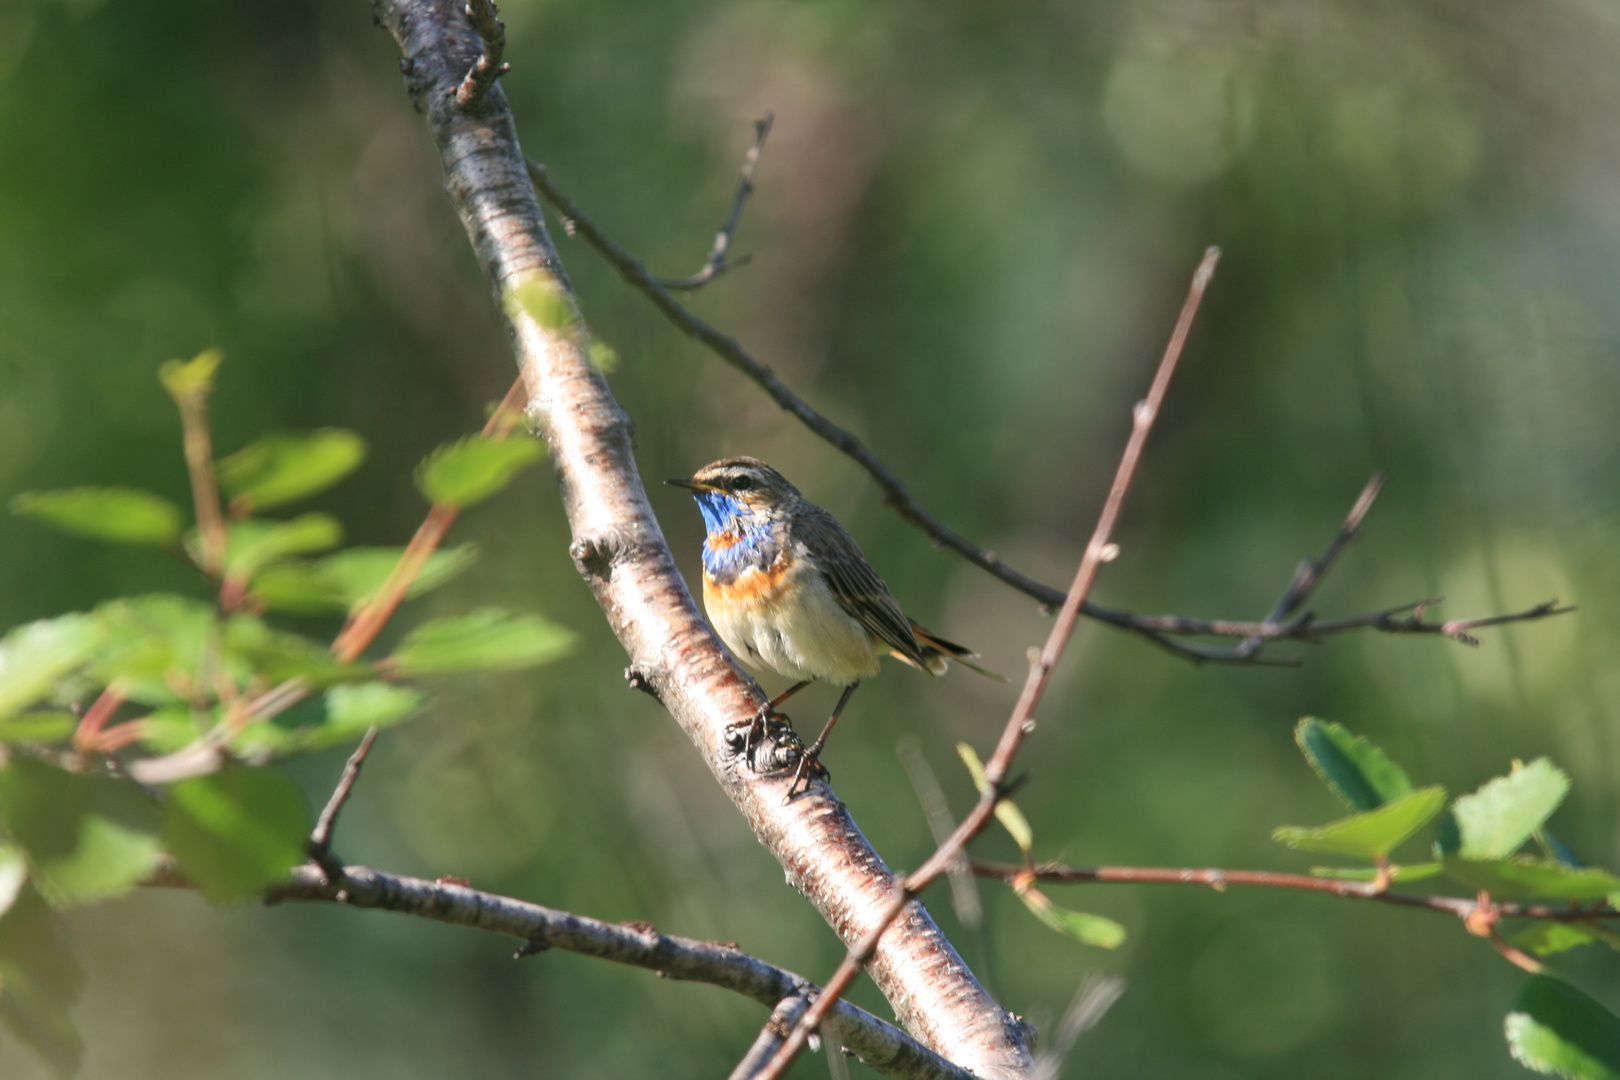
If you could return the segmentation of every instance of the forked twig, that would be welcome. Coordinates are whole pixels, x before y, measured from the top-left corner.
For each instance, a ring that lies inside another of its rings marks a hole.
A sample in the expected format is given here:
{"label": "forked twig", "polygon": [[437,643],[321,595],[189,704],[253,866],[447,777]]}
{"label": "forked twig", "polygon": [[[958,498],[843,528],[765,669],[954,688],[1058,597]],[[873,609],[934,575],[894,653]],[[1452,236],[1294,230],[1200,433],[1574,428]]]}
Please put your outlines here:
{"label": "forked twig", "polygon": [[[859,464],[882,492],[884,502],[922,531],[936,547],[946,548],[1050,609],[1062,607],[1066,594],[1015,569],[993,552],[971,543],[920,506],[896,473],[855,436],[818,412],[737,342],[685,308],[655,276],[552,182],[546,167],[531,160],[526,164],[539,194],[568,222],[570,234],[580,233],[630,285],[643,293],[675,326],[760,386],[777,405],[803,423],[811,432]],[[1573,610],[1550,601],[1520,612],[1474,620],[1430,622],[1420,617],[1395,617],[1433,603],[1415,602],[1380,611],[1325,622],[1303,617],[1279,622],[1308,596],[1345,545],[1354,537],[1372,499],[1365,490],[1348,520],[1324,556],[1309,565],[1315,568],[1308,583],[1297,577],[1266,621],[1212,620],[1179,615],[1146,616],[1085,601],[1080,613],[1109,625],[1135,633],[1173,653],[1199,663],[1295,666],[1297,659],[1270,660],[1262,655],[1266,645],[1283,640],[1314,642],[1332,634],[1363,628],[1388,633],[1437,635],[1472,644],[1468,629],[1533,620]],[[1223,647],[1176,640],[1183,637],[1243,638],[1239,645]],[[1283,616],[1275,615],[1292,598]]]}
{"label": "forked twig", "polygon": [[661,278],[655,279],[661,287],[674,290],[690,291],[701,287],[727,271],[747,264],[752,258],[748,255],[727,261],[730,244],[747,200],[754,190],[752,180],[764,143],[773,123],[774,114],[768,110],[761,119],[755,122],[755,138],[745,156],[732,206],[727,219],[717,234],[710,252],[701,268],[691,276],[677,279]]}
{"label": "forked twig", "polygon": [[849,986],[883,934],[910,899],[942,873],[988,823],[998,802],[1008,793],[1008,775],[1014,755],[1030,731],[1035,710],[1079,616],[1080,607],[1109,551],[1110,539],[1144,447],[1175,370],[1192,323],[1219,258],[1219,249],[1210,247],[1201,261],[1147,396],[1133,407],[1133,426],[1108,495],[1073,582],[1043,649],[1032,661],[1026,684],[1005,726],[993,756],[985,766],[985,786],[976,805],[948,839],[895,889],[876,926],[850,948],[842,963],[769,1064],[759,1075],[759,1080],[776,1080],[802,1049],[810,1034]]}

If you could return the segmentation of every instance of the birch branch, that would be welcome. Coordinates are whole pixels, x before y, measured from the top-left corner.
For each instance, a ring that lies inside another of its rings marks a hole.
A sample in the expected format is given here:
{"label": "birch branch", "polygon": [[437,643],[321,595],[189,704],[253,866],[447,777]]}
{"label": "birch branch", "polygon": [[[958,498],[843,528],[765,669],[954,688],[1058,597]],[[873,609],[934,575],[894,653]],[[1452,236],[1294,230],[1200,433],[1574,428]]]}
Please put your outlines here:
{"label": "birch branch", "polygon": [[[547,442],[573,536],[570,552],[630,659],[627,679],[658,698],[694,743],[721,786],[797,887],[847,945],[875,928],[896,880],[824,783],[783,806],[788,775],[749,769],[727,738],[728,729],[755,716],[766,699],[710,632],[682,579],[643,489],[632,453],[632,424],[588,359],[588,340],[569,281],[546,230],[503,91],[497,83],[469,107],[458,105],[456,89],[484,48],[456,0],[374,0],[374,14],[402,48],[401,68],[414,104],[425,115],[446,171],[446,189],[502,310],[528,396],[527,416]],[[880,940],[867,968],[901,1024],[925,1045],[981,1078],[1024,1076],[1032,1069],[1029,1026],[1000,1008],[973,976],[920,903],[913,900]],[[566,310],[567,318],[538,320],[513,299],[541,289]],[[794,752],[775,734],[761,740],[754,759],[776,764]]]}

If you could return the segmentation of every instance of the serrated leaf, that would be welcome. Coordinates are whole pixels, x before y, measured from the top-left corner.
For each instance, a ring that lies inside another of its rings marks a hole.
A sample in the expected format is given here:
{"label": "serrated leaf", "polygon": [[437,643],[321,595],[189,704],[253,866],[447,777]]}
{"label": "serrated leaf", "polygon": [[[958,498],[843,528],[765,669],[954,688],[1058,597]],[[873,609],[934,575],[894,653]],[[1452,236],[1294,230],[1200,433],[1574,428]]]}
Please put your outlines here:
{"label": "serrated leaf", "polygon": [[1526,856],[1487,860],[1470,860],[1450,855],[1444,860],[1445,872],[1474,889],[1485,890],[1497,899],[1564,899],[1576,901],[1600,900],[1620,888],[1620,877],[1600,868],[1573,868],[1555,861]]}
{"label": "serrated leaf", "polygon": [[1109,949],[1116,948],[1125,942],[1126,935],[1124,928],[1114,920],[1061,907],[1052,903],[1044,894],[1031,886],[1015,890],[1028,909],[1049,928],[1073,938],[1082,944]]}
{"label": "serrated leaf", "polygon": [[563,293],[560,287],[542,277],[534,276],[519,284],[508,292],[507,310],[510,317],[520,312],[527,315],[544,328],[551,330],[566,329],[578,320],[578,314],[573,304]]}
{"label": "serrated leaf", "polygon": [[[88,670],[102,684],[116,683],[126,699],[159,706],[183,699],[182,684],[198,677],[204,648],[218,623],[214,608],[199,601],[174,594],[153,594],[122,598],[101,605],[95,613],[105,635],[105,646]],[[243,677],[248,673],[234,670],[232,677]]]}
{"label": "serrated leaf", "polygon": [[0,1016],[20,1039],[34,1047],[57,1072],[66,1078],[76,1072],[82,1052],[82,1042],[68,1010],[83,992],[85,978],[60,917],[50,909],[33,888],[25,885],[0,920]]}
{"label": "serrated leaf", "polygon": [[1445,790],[1438,785],[1412,792],[1372,810],[1314,828],[1283,826],[1274,830],[1272,838],[1295,849],[1361,857],[1373,859],[1386,855],[1439,813],[1445,803]]}
{"label": "serrated leaf", "polygon": [[0,639],[0,717],[9,716],[43,698],[56,682],[87,662],[102,641],[104,631],[96,617],[82,614],[70,614],[22,625],[13,629]]}
{"label": "serrated leaf", "polygon": [[58,741],[67,738],[76,728],[78,720],[73,714],[61,711],[24,713],[0,721],[0,743],[45,743]]}
{"label": "serrated leaf", "polygon": [[[249,596],[270,609],[299,613],[350,610],[374,597],[406,549],[399,547],[350,548],[314,562],[290,562],[267,568],[256,577]],[[448,582],[472,565],[477,555],[476,545],[470,543],[432,553],[407,590],[407,598],[418,596]]]}
{"label": "serrated leaf", "polygon": [[272,433],[218,462],[218,472],[221,483],[236,499],[253,508],[266,508],[315,494],[336,484],[358,467],[365,455],[365,443],[358,434],[344,429],[327,428],[309,431]]}
{"label": "serrated leaf", "polygon": [[334,659],[327,645],[309,637],[272,628],[257,617],[239,614],[233,616],[226,622],[223,635],[224,657],[230,670],[263,674],[272,684],[299,677],[316,687],[347,681],[371,679],[376,674],[368,664],[341,664]]}
{"label": "serrated leaf", "polygon": [[172,786],[163,817],[163,838],[185,874],[215,904],[256,894],[302,860],[311,821],[302,791],[292,782],[268,770],[232,767],[213,774],[180,781]]}
{"label": "serrated leaf", "polygon": [[360,736],[372,725],[384,727],[403,721],[418,712],[426,704],[427,696],[419,690],[382,682],[372,682],[334,688],[326,692],[327,721],[306,741],[310,748],[316,749],[338,744]]}
{"label": "serrated leaf", "polygon": [[1551,955],[1590,943],[1597,939],[1597,934],[1589,928],[1578,924],[1545,920],[1537,920],[1509,938],[1511,944],[1540,956]]}
{"label": "serrated leaf", "polygon": [[1540,974],[1531,978],[1519,992],[1505,1021],[1505,1034],[1513,1057],[1531,1070],[1577,1080],[1620,1080],[1620,1021],[1598,1002],[1562,979]]}
{"label": "serrated leaf", "polygon": [[61,906],[123,895],[149,872],[159,852],[156,808],[141,789],[131,781],[68,773],[37,761],[15,758],[0,775],[0,816],[11,839],[26,851],[35,883],[53,905]]}
{"label": "serrated leaf", "polygon": [[262,567],[289,557],[326,550],[341,542],[343,528],[336,519],[324,513],[308,513],[287,521],[245,520],[228,524],[225,569],[227,576],[242,579],[251,579]]}
{"label": "serrated leaf", "polygon": [[164,363],[159,370],[159,378],[166,391],[178,404],[189,404],[201,400],[211,392],[216,372],[223,358],[222,352],[217,349],[209,349],[199,354],[190,361],[175,359]]}
{"label": "serrated leaf", "polygon": [[171,545],[179,538],[183,522],[182,513],[174,504],[150,492],[122,487],[81,487],[67,490],[21,493],[9,503],[14,514],[33,518],[66,532],[103,541],[133,544]]}
{"label": "serrated leaf", "polygon": [[1457,829],[1454,835],[1448,830],[1442,833],[1442,851],[1470,860],[1497,859],[1512,855],[1553,812],[1567,795],[1570,785],[1569,777],[1544,757],[1523,766],[1516,766],[1508,776],[1492,779],[1474,793],[1457,798],[1450,813]]}
{"label": "serrated leaf", "polygon": [[[1437,876],[1443,868],[1439,862],[1432,862],[1408,865],[1391,865],[1389,881],[1409,883]],[[1376,868],[1366,867],[1311,867],[1312,876],[1357,881],[1371,881],[1376,880],[1378,872]]]}
{"label": "serrated leaf", "polygon": [[[998,820],[1011,836],[1026,855],[1032,850],[1033,839],[1032,830],[1022,812],[1011,799],[1003,798],[997,802],[994,812]],[[989,783],[982,763],[974,749],[967,742],[958,742],[957,747],[958,753],[970,773],[976,789],[982,795],[989,790]]]}
{"label": "serrated leaf", "polygon": [[1369,811],[1409,794],[1413,789],[1407,774],[1377,747],[1364,738],[1353,734],[1339,724],[1306,716],[1295,728],[1296,742],[1312,767],[1328,786],[1354,810]]}
{"label": "serrated leaf", "polygon": [[437,449],[418,468],[416,478],[418,489],[430,502],[465,509],[500,492],[519,471],[543,457],[546,450],[540,441],[527,435],[514,434],[500,441],[480,436],[470,436]]}
{"label": "serrated leaf", "polygon": [[462,616],[439,619],[422,624],[407,634],[387,663],[402,675],[442,674],[456,672],[510,670],[536,666],[561,657],[573,647],[573,633],[536,615],[520,615],[489,607]]}

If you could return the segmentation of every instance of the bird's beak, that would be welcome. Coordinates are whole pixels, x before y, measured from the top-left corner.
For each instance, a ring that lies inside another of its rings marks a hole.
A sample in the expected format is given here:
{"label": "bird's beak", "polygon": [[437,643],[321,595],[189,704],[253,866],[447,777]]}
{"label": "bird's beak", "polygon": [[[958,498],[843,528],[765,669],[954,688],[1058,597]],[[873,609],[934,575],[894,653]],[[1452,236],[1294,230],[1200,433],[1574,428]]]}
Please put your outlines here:
{"label": "bird's beak", "polygon": [[718,490],[710,485],[699,483],[690,478],[675,478],[664,481],[668,485],[684,488],[695,493]]}

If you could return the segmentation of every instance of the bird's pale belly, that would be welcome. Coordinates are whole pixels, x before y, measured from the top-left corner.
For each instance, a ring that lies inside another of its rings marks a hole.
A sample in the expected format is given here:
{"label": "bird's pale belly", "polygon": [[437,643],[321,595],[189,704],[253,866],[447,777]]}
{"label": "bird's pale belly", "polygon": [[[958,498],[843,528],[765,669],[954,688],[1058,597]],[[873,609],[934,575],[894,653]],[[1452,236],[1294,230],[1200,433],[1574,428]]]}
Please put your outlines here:
{"label": "bird's pale belly", "polygon": [[737,657],[752,667],[768,669],[795,680],[820,680],[844,686],[878,673],[878,651],[869,632],[842,609],[819,574],[792,563],[780,564],[770,570],[747,568],[727,584],[719,584],[706,572],[704,576],[705,608],[717,633]]}

